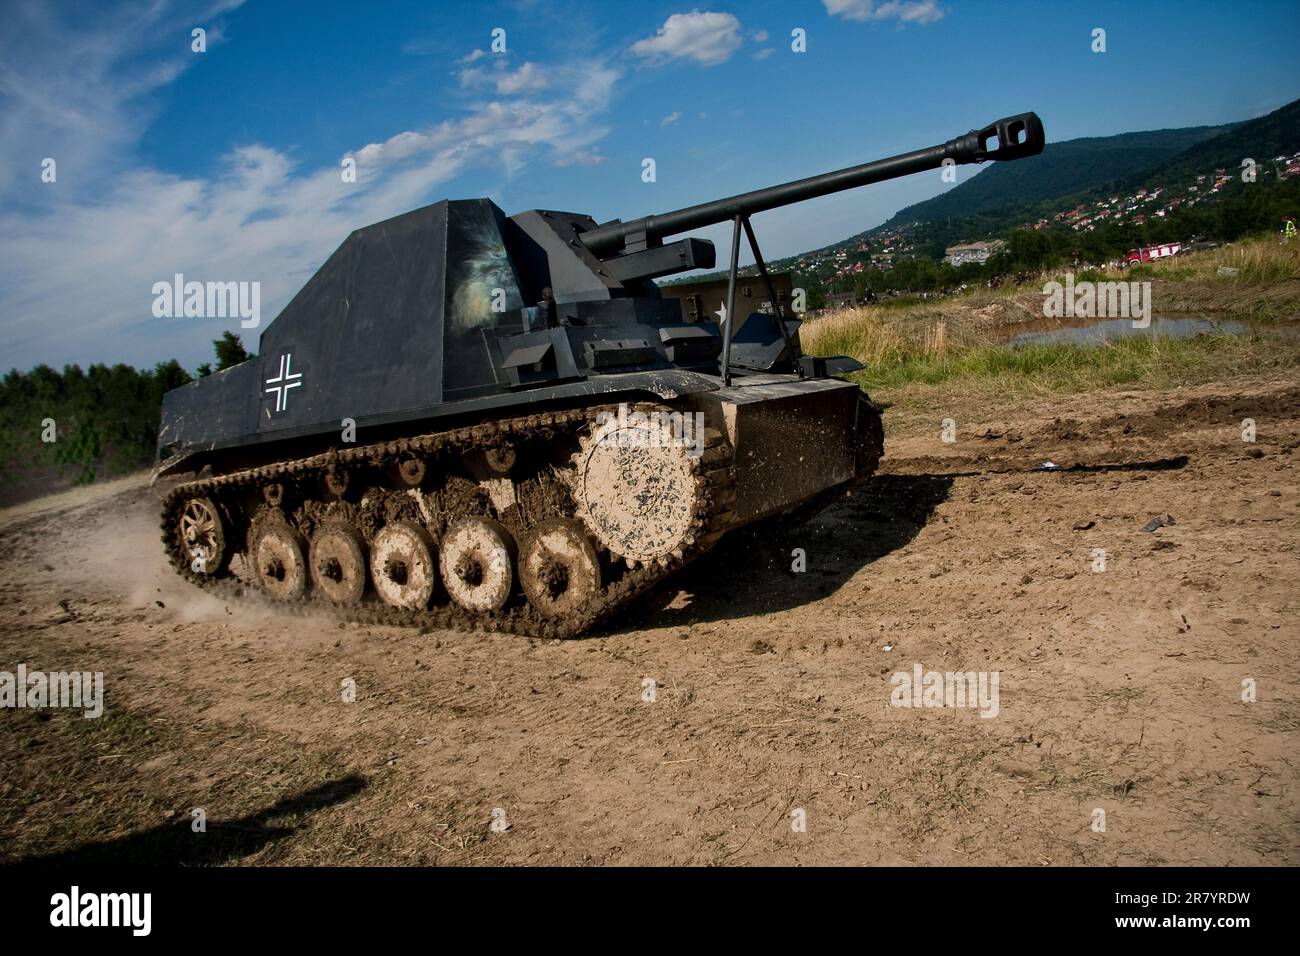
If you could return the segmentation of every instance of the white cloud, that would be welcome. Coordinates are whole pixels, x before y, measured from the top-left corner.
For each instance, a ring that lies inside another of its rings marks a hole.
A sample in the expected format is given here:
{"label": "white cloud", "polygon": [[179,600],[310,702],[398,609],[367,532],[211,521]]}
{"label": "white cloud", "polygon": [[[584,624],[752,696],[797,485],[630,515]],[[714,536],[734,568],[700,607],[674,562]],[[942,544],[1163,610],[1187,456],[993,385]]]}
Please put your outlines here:
{"label": "white cloud", "polygon": [[714,65],[726,61],[741,44],[740,21],[731,13],[705,12],[694,11],[690,13],[670,15],[655,36],[638,41],[629,49],[633,54],[655,61],[679,58],[689,58],[703,65]]}
{"label": "white cloud", "polygon": [[[177,75],[173,59],[141,50],[124,22],[113,39],[115,53],[81,75],[85,91],[47,71],[49,51],[86,49],[92,42],[63,23],[47,35],[46,57],[9,58],[17,39],[0,41],[0,119],[7,142],[43,142],[54,122],[68,139],[57,155],[90,155],[103,168],[97,177],[66,176],[62,160],[57,183],[47,188],[18,182],[11,201],[0,202],[0,232],[23,239],[8,245],[0,263],[0,312],[5,366],[126,361],[143,367],[174,356],[190,367],[211,358],[210,340],[231,327],[254,349],[258,335],[351,230],[441,198],[444,184],[466,170],[496,167],[509,176],[524,164],[542,161],[584,166],[605,162],[593,146],[609,131],[597,119],[607,110],[618,72],[598,62],[556,65],[511,71],[491,71],[483,94],[445,122],[403,131],[347,151],[357,164],[357,183],[342,183],[340,157],[299,160],[292,143],[233,145],[213,174],[179,176],[141,161],[136,147],[149,133],[150,111],[123,92],[134,76],[138,90],[155,90]],[[178,272],[197,280],[258,280],[262,286],[262,327],[245,331],[219,320],[156,319],[151,315],[152,285]],[[54,82],[58,96],[44,97],[41,80]],[[491,94],[502,84],[511,95]]]}
{"label": "white cloud", "polygon": [[617,70],[598,65],[591,65],[579,79],[575,89],[575,94],[579,103],[588,105],[595,104],[607,105],[612,95],[614,86],[620,75]]}
{"label": "white cloud", "polygon": [[512,73],[507,73],[496,81],[496,91],[502,95],[513,95],[538,91],[545,88],[549,82],[537,65],[531,62],[525,62],[518,70]]}
{"label": "white cloud", "polygon": [[660,125],[662,127],[666,127],[677,123],[680,119],[682,114],[678,111],[674,111],[667,115],[661,120]]}
{"label": "white cloud", "polygon": [[756,43],[763,43],[767,41],[769,37],[768,31],[764,29],[759,29],[752,34],[751,39]]}
{"label": "white cloud", "polygon": [[466,68],[456,73],[461,88],[468,88],[483,87],[491,84],[491,77],[484,68]]}
{"label": "white cloud", "polygon": [[874,0],[821,0],[829,15],[856,21],[886,20],[895,19],[902,23],[930,24],[941,19],[946,15],[946,11],[940,7],[937,0],[890,0],[881,4]]}
{"label": "white cloud", "polygon": [[461,63],[472,63],[488,55],[487,52],[477,47],[468,54],[455,62]]}
{"label": "white cloud", "polygon": [[774,48],[767,47],[757,51],[751,55],[754,60],[762,61],[772,56],[775,52]]}
{"label": "white cloud", "polygon": [[564,167],[571,166],[593,166],[603,164],[608,158],[593,151],[579,150],[559,158],[555,165]]}
{"label": "white cloud", "polygon": [[537,92],[546,88],[549,84],[548,76],[534,62],[526,62],[518,69],[512,72],[508,69],[504,60],[497,62],[491,70],[484,67],[470,67],[457,71],[456,76],[461,87],[469,89],[494,89],[499,95],[510,96]]}
{"label": "white cloud", "polygon": [[[7,161],[0,163],[0,200],[21,187],[20,179],[48,156],[58,163],[59,182],[90,181],[99,177],[114,155],[133,147],[140,129],[150,123],[158,108],[149,95],[177,79],[187,69],[199,62],[223,41],[223,24],[219,17],[242,4],[242,0],[221,0],[182,12],[163,2],[98,8],[93,16],[59,16],[57,5],[39,2],[5,4],[3,30],[0,30],[0,141]],[[208,54],[196,54],[190,51],[190,31],[197,23],[205,24]],[[130,70],[119,68],[127,53],[150,53],[152,62]]]}

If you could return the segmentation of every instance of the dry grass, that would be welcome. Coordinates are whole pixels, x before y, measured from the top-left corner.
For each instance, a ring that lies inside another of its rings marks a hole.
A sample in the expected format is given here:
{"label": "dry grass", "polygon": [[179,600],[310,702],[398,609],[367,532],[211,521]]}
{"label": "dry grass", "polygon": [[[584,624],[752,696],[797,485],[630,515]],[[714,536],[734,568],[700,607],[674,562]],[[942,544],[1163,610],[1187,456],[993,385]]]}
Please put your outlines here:
{"label": "dry grass", "polygon": [[[1244,336],[1215,334],[1176,339],[1143,335],[1097,344],[1046,343],[1013,347],[1006,342],[1016,327],[1042,319],[1042,277],[1016,290],[979,290],[958,298],[882,308],[873,306],[838,312],[805,322],[799,333],[804,349],[816,355],[851,355],[867,367],[854,379],[885,400],[898,403],[922,401],[937,385],[979,392],[1029,394],[1137,384],[1153,387],[1183,385],[1254,370],[1300,366],[1300,341],[1263,326]],[[1244,242],[1116,274],[1079,274],[1076,279],[1151,279],[1157,283],[1157,301],[1172,307],[1156,311],[1197,312],[1258,320],[1297,319],[1293,284],[1300,279],[1300,243],[1285,245],[1270,239]],[[1221,266],[1238,270],[1234,275],[1219,275]]]}
{"label": "dry grass", "polygon": [[860,308],[842,311],[804,323],[800,330],[800,341],[804,351],[819,355],[850,355],[871,368],[884,366],[901,362],[914,351],[913,345],[905,338],[896,322],[888,321],[882,311],[868,308]]}
{"label": "dry grass", "polygon": [[[1300,241],[1285,242],[1275,237],[1251,239],[1214,249],[1154,262],[1130,271],[1156,279],[1207,281],[1243,285],[1300,281]],[[1220,275],[1220,268],[1236,270],[1234,274]]]}

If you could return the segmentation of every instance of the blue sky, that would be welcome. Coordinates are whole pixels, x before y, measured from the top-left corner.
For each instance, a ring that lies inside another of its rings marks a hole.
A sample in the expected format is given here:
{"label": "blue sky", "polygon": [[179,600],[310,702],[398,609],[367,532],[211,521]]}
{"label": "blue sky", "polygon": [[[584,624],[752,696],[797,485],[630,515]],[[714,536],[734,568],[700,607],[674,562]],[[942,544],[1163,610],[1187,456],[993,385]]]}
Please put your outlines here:
{"label": "blue sky", "polygon": [[[807,0],[803,2],[690,2],[306,3],[171,2],[66,4],[4,0],[0,39],[0,235],[7,237],[0,261],[0,367],[124,361],[143,366],[173,355],[190,367],[210,358],[210,340],[237,321],[154,318],[151,285],[181,271],[188,279],[260,281],[264,326],[351,229],[438,199],[491,196],[508,214],[536,207],[584,211],[601,220],[656,212],[940,142],[1003,115],[1035,109],[1051,141],[1145,129],[1212,124],[1259,116],[1300,96],[1300,4],[1171,2],[1081,3],[974,0]],[[766,254],[776,257],[823,245],[880,223],[896,210],[944,189],[937,172],[770,212],[754,220]],[[350,155],[358,164],[357,183],[342,183],[339,162]],[[489,53],[493,28],[505,29],[506,53]],[[190,51],[194,27],[207,29],[207,52]],[[703,230],[726,258],[727,229]],[[41,182],[41,162],[56,159],[57,182]],[[1106,53],[1091,52],[1093,28],[1106,30]],[[656,160],[657,182],[641,182],[641,162]],[[806,31],[807,52],[791,51],[791,30]]]}

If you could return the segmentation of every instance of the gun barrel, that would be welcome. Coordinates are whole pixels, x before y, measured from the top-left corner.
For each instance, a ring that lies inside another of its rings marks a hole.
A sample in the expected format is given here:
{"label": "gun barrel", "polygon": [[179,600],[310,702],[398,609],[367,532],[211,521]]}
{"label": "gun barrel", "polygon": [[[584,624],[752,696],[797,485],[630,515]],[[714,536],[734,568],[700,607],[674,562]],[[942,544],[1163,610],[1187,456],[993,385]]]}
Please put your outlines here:
{"label": "gun barrel", "polygon": [[[630,245],[654,245],[667,236],[837,192],[940,167],[950,158],[956,164],[978,163],[987,160],[1011,160],[1041,153],[1044,145],[1043,127],[1037,115],[1031,112],[1001,119],[980,130],[975,130],[940,145],[661,214],[628,221],[614,220],[580,234],[581,241],[597,256],[617,255]],[[988,148],[996,138],[997,148]]]}

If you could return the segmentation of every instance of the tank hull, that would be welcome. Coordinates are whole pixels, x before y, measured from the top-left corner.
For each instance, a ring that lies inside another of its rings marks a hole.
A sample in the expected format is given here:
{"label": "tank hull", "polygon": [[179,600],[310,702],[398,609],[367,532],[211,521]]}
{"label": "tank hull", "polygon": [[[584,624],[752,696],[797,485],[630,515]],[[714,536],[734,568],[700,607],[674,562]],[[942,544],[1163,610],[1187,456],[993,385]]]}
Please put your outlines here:
{"label": "tank hull", "polygon": [[[854,385],[772,376],[772,381],[697,392],[668,402],[617,403],[548,410],[285,460],[179,484],[166,495],[161,535],[177,571],[195,583],[231,596],[270,599],[289,609],[318,613],[323,607],[340,618],[406,626],[473,628],[549,637],[581,635],[701,554],[734,529],[853,485],[867,477],[880,455],[879,415]],[[491,597],[476,605],[484,580],[494,581]],[[410,598],[414,580],[428,585]]]}

